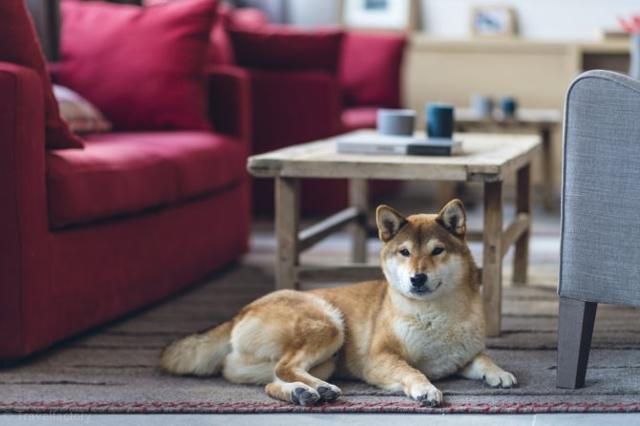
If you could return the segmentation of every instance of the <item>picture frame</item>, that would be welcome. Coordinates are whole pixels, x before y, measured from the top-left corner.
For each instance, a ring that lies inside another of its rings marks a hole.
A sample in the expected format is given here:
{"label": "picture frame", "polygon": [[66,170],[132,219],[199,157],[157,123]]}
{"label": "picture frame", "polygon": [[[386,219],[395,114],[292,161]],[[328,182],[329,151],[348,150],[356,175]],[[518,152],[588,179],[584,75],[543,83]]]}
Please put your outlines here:
{"label": "picture frame", "polygon": [[518,33],[517,17],[515,9],[509,6],[494,5],[474,6],[471,11],[470,27],[471,33],[474,37],[507,38],[516,37]]}
{"label": "picture frame", "polygon": [[418,24],[418,0],[340,0],[340,13],[342,25],[349,28],[376,30],[399,31],[411,32],[417,30]]}

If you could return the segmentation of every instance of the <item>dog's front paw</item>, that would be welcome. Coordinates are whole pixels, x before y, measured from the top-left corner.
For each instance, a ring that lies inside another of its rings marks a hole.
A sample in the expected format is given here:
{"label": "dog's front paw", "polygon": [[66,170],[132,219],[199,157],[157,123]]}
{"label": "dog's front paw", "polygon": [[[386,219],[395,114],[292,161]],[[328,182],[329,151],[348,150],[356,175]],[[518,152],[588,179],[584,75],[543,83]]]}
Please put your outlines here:
{"label": "dog's front paw", "polygon": [[436,407],[441,405],[443,397],[442,392],[433,385],[431,384],[428,385],[422,384],[420,385],[415,385],[411,387],[410,395],[414,400],[418,401],[421,405],[429,407]]}
{"label": "dog's front paw", "polygon": [[512,388],[517,386],[517,381],[516,377],[512,374],[506,371],[500,369],[500,370],[487,374],[483,377],[485,382],[490,386],[496,388]]}

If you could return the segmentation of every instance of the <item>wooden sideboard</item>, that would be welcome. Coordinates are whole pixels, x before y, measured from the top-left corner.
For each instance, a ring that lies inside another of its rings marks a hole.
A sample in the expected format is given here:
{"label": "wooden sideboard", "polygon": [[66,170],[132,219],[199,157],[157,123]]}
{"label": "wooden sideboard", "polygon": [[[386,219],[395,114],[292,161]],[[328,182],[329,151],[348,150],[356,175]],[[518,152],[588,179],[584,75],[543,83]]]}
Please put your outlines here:
{"label": "wooden sideboard", "polygon": [[[434,39],[421,34],[411,36],[405,64],[403,79],[403,97],[405,106],[418,111],[419,126],[424,126],[424,106],[426,102],[444,102],[460,107],[468,107],[471,94],[491,95],[497,98],[503,95],[516,96],[521,107],[528,108],[562,109],[566,91],[573,78],[585,70],[598,68],[626,72],[629,65],[629,41],[591,42],[561,42],[529,41],[517,39],[485,39],[451,40]],[[554,133],[555,169],[560,170],[561,134],[559,130]],[[539,181],[540,170],[534,172],[534,180]],[[559,173],[555,172],[555,185],[559,185]]]}

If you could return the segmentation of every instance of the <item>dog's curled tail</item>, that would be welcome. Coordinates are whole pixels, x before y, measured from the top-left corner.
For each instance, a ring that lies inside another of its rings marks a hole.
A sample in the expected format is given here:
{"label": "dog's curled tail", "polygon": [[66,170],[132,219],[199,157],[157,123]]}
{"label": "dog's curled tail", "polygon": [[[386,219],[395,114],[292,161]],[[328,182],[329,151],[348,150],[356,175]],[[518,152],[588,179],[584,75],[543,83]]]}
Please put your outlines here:
{"label": "dog's curled tail", "polygon": [[231,351],[230,339],[233,322],[229,321],[201,334],[195,334],[173,342],[163,351],[160,361],[161,368],[168,373],[179,375],[188,375],[207,376],[219,373],[226,355]]}

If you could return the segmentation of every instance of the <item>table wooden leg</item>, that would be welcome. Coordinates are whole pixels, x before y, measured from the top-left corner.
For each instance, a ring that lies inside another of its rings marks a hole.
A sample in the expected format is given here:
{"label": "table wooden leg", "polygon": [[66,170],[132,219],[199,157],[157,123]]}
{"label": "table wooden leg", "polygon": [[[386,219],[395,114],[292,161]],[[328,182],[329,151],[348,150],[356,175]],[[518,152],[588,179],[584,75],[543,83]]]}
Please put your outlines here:
{"label": "table wooden leg", "polygon": [[[529,242],[531,222],[530,220],[528,229],[517,240],[515,246],[513,269],[513,281],[514,285],[525,285],[527,282],[528,270]],[[521,213],[525,213],[531,215],[531,189],[530,172],[531,166],[527,164],[517,171],[516,195],[516,214]]]}
{"label": "table wooden leg", "polygon": [[352,240],[352,261],[356,263],[366,263],[367,259],[368,217],[369,206],[368,191],[368,183],[366,179],[351,179],[349,182],[349,193],[350,205],[360,210],[363,214],[356,223],[350,224]]}
{"label": "table wooden leg", "polygon": [[296,277],[295,268],[299,262],[298,238],[299,222],[299,179],[275,177],[275,223],[277,243],[277,255],[275,269],[276,289],[296,289],[298,284]]}
{"label": "table wooden leg", "polygon": [[543,167],[543,183],[544,187],[543,194],[544,199],[543,201],[543,205],[546,211],[554,211],[556,207],[555,199],[554,176],[554,156],[552,142],[552,129],[549,127],[543,126],[540,132],[540,136],[542,141]]}
{"label": "table wooden leg", "polygon": [[488,336],[499,336],[501,329],[501,301],[502,279],[502,227],[503,223],[502,200],[502,182],[484,182],[484,198],[483,261],[482,280],[483,302]]}

